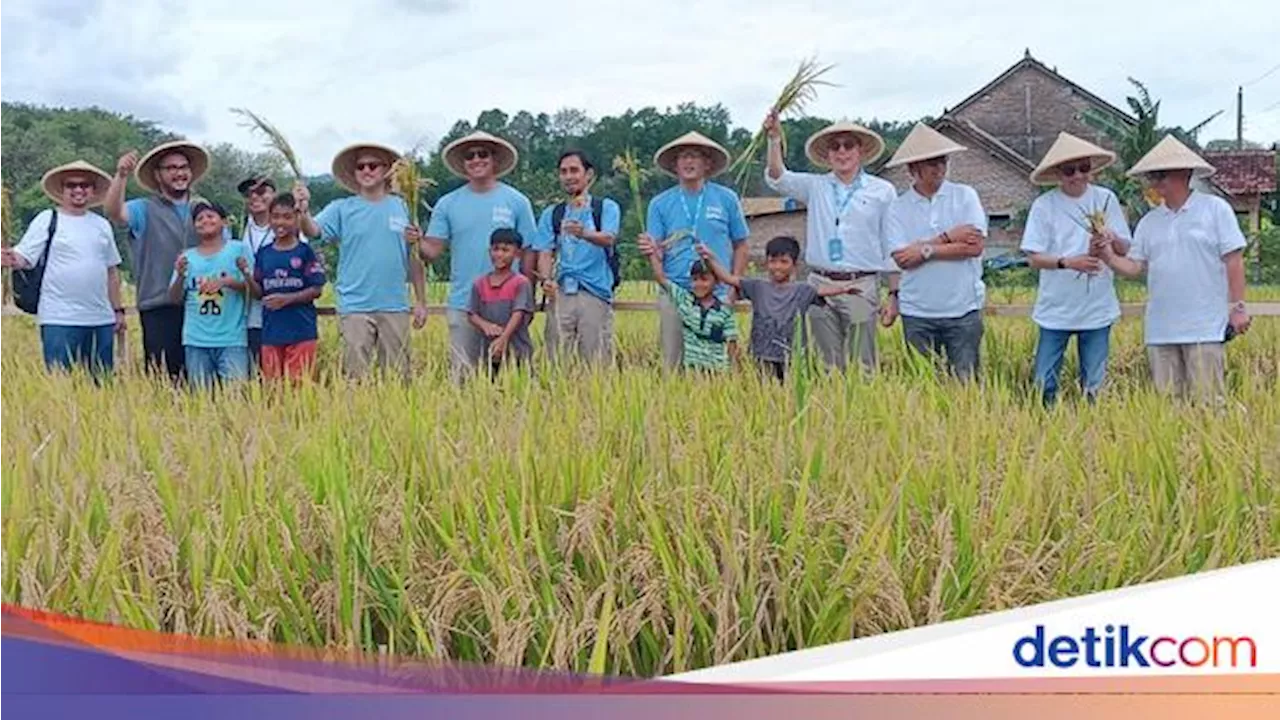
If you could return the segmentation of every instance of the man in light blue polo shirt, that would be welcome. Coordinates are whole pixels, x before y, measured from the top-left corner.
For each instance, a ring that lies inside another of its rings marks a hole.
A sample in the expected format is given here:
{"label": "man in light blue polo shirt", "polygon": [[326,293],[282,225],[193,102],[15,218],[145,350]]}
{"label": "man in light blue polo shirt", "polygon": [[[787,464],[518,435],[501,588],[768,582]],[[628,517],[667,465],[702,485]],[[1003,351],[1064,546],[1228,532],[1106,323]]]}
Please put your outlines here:
{"label": "man in light blue polo shirt", "polygon": [[536,236],[537,230],[530,201],[523,194],[498,180],[516,167],[518,156],[515,147],[501,138],[479,131],[451,142],[442,153],[445,165],[454,174],[467,180],[467,184],[443,196],[436,204],[425,234],[411,229],[411,237],[418,239],[420,254],[428,263],[440,256],[447,244],[450,250],[450,286],[447,315],[450,343],[450,375],[453,382],[460,382],[478,365],[483,348],[483,336],[468,322],[467,311],[471,288],[477,278],[493,270],[489,255],[490,237],[495,229],[515,229],[527,243]]}
{"label": "man in light blue polo shirt", "polygon": [[[407,244],[414,241],[408,221],[408,210],[402,198],[389,194],[389,173],[399,155],[392,148],[363,142],[344,149],[334,158],[332,170],[337,182],[357,194],[333,201],[313,219],[308,210],[309,194],[301,183],[294,189],[301,213],[300,227],[307,236],[341,244],[335,286],[343,348],[343,369],[349,380],[366,377],[376,356],[383,370],[394,371],[407,381],[410,375],[410,325],[421,329],[427,318],[424,269]],[[405,279],[412,283],[415,300],[411,318]]]}
{"label": "man in light blue polo shirt", "polygon": [[594,166],[581,150],[569,150],[562,154],[558,162],[559,182],[570,200],[543,209],[533,246],[539,253],[538,274],[551,301],[548,308],[547,333],[548,353],[554,357],[560,346],[568,348],[584,360],[605,361],[612,356],[613,312],[613,292],[617,282],[609,262],[621,220],[621,209],[614,200],[590,196],[589,187],[595,176]]}
{"label": "man in light blue polo shirt", "polygon": [[[678,184],[655,196],[648,206],[646,232],[640,236],[641,244],[650,242],[660,246],[665,277],[692,292],[690,269],[699,258],[694,248],[698,243],[705,244],[723,265],[730,266],[733,275],[745,274],[748,255],[747,240],[749,233],[739,197],[732,189],[708,180],[726,170],[730,159],[729,153],[720,145],[696,132],[691,132],[663,146],[655,155],[655,163],[663,172],[678,179]],[[683,330],[676,307],[665,294],[659,296],[660,332],[664,366],[678,369],[683,363]],[[722,301],[736,301],[736,293],[729,286],[720,284],[715,293]]]}

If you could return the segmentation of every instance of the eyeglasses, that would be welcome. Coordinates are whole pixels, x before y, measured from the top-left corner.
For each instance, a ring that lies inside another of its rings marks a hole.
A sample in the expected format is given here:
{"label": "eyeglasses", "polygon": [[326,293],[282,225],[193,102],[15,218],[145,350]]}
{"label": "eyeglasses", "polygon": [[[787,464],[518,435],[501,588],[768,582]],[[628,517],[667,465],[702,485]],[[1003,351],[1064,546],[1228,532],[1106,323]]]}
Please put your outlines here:
{"label": "eyeglasses", "polygon": [[361,171],[370,171],[378,169],[384,166],[384,163],[377,161],[367,161],[363,162],[357,162],[355,166],[356,170]]}
{"label": "eyeglasses", "polygon": [[1148,173],[1147,175],[1150,181],[1155,182],[1162,181],[1170,175],[1170,171],[1164,170],[1159,170]]}
{"label": "eyeglasses", "polygon": [[829,150],[838,150],[842,149],[847,150],[852,150],[860,147],[859,140],[845,138],[830,141],[829,146]]}
{"label": "eyeglasses", "polygon": [[491,157],[490,151],[486,148],[474,148],[466,151],[463,155],[464,159],[469,161],[475,159],[487,159]]}
{"label": "eyeglasses", "polygon": [[169,164],[160,166],[160,169],[169,172],[175,172],[185,170],[190,170],[190,164]]}
{"label": "eyeglasses", "polygon": [[248,195],[266,195],[273,190],[270,186],[264,183],[249,190]]}
{"label": "eyeglasses", "polygon": [[1059,171],[1060,175],[1065,178],[1074,176],[1076,174],[1088,174],[1092,169],[1092,162],[1084,162],[1073,164],[1060,166]]}
{"label": "eyeglasses", "polygon": [[92,189],[95,184],[91,181],[67,181],[63,183],[63,188],[69,190],[78,189]]}

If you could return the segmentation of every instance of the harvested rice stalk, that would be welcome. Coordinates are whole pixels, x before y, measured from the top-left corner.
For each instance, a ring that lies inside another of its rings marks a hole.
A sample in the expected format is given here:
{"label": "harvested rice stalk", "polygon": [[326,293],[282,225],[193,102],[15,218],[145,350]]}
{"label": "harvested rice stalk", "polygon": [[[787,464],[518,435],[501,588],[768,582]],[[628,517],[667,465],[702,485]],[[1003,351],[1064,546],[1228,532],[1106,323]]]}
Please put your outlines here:
{"label": "harvested rice stalk", "polygon": [[649,171],[642,168],[637,160],[633,148],[627,147],[622,155],[615,158],[612,165],[615,171],[622,171],[626,173],[631,194],[631,200],[632,210],[635,214],[642,233],[646,231],[645,227],[646,219],[644,203],[641,192],[642,181],[648,176]]}
{"label": "harvested rice stalk", "polygon": [[414,226],[421,227],[419,221],[421,207],[431,212],[431,207],[422,197],[422,189],[436,185],[433,180],[422,175],[417,145],[402,155],[392,166],[390,175],[393,193],[399,195],[405,202],[408,208],[411,222]]}
{"label": "harvested rice stalk", "polygon": [[[801,62],[796,72],[786,84],[771,107],[773,112],[780,117],[797,117],[802,115],[805,107],[816,98],[818,86],[835,86],[831,82],[821,79],[834,65],[820,66],[815,58],[809,58]],[[755,156],[767,141],[765,132],[762,127],[752,138],[749,144],[734,162],[729,171],[734,174],[734,183],[740,192],[745,192],[755,163]],[[785,153],[785,134],[783,140],[783,149]]]}
{"label": "harvested rice stalk", "polygon": [[304,177],[295,153],[290,145],[281,132],[266,120],[247,109],[241,108],[232,108],[231,112],[244,117],[247,121],[243,125],[266,136],[266,146],[278,152],[284,159],[298,181],[303,181]]}

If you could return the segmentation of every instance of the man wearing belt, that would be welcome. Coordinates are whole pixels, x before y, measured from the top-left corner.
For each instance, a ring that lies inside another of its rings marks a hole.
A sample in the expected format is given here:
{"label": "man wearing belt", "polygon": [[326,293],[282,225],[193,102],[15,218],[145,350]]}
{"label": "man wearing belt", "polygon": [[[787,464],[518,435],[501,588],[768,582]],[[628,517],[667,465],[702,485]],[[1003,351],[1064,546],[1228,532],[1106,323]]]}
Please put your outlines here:
{"label": "man wearing belt", "polygon": [[[864,369],[874,370],[876,362],[875,337],[877,312],[885,326],[892,325],[897,315],[898,273],[884,247],[883,222],[896,193],[891,183],[866,173],[862,168],[880,156],[885,142],[873,131],[851,122],[836,122],[807,139],[804,151],[812,164],[832,169],[825,174],[791,172],[785,168],[781,144],[781,130],[776,113],[770,113],[765,122],[769,143],[765,182],[774,190],[805,203],[808,209],[805,260],[810,270],[808,282],[820,288],[834,283],[857,288],[858,294],[830,296],[824,306],[815,306],[808,311],[815,342],[827,366],[845,369],[848,358],[856,354]],[[881,310],[878,299],[877,277],[880,272],[888,272],[889,300]]]}

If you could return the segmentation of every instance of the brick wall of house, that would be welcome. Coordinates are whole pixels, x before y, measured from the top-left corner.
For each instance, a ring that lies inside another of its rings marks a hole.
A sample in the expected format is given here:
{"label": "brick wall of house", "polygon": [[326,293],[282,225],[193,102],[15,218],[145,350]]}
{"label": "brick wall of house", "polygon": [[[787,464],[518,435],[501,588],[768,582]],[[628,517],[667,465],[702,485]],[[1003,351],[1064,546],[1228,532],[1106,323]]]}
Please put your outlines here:
{"label": "brick wall of house", "polygon": [[804,248],[807,213],[804,209],[795,211],[775,213],[748,218],[749,237],[748,242],[750,250],[749,261],[762,268],[765,261],[764,248],[768,241],[777,235],[790,235],[796,237]]}
{"label": "brick wall of house", "polygon": [[984,95],[954,113],[955,117],[972,122],[1027,158],[1039,162],[1060,131],[1065,131],[1109,148],[1109,141],[1082,121],[1079,114],[1095,104],[1074,91],[1071,86],[1031,65],[1023,65]]}

